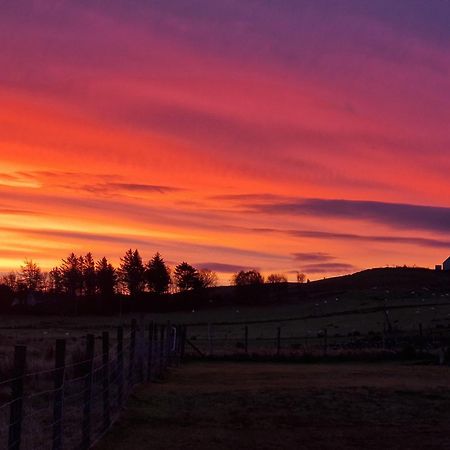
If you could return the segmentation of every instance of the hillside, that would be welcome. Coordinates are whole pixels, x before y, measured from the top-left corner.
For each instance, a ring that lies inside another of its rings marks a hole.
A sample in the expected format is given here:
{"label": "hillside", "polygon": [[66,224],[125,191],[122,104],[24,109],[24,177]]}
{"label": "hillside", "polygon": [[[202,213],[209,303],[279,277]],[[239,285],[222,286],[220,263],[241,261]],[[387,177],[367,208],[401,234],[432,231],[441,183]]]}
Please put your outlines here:
{"label": "hillside", "polygon": [[[255,305],[282,304],[289,304],[301,302],[312,302],[318,299],[326,300],[338,298],[342,300],[355,298],[369,300],[401,300],[419,298],[425,298],[445,296],[450,293],[450,272],[437,272],[433,270],[421,268],[395,267],[397,268],[375,268],[362,271],[353,274],[324,279],[302,284],[294,283],[289,283],[285,286],[269,285],[260,286],[257,290],[249,288],[243,292],[240,299],[238,289],[232,286],[211,289],[208,294],[209,303],[211,306],[215,304],[246,303]],[[246,293],[250,298],[245,298]]]}

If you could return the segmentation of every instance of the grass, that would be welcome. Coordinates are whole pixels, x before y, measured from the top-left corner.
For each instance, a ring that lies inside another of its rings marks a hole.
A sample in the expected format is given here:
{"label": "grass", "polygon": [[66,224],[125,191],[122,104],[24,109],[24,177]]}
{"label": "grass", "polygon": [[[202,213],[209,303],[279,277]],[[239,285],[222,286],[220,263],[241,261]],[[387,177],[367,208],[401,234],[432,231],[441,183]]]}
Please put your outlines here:
{"label": "grass", "polygon": [[243,363],[192,363],[173,372],[167,383],[142,387],[133,396],[123,417],[97,446],[96,450],[173,449],[293,449],[297,448],[318,449],[376,449],[383,448],[396,449],[449,448],[448,424],[450,417],[450,394],[448,387],[449,368],[429,366],[391,364],[332,364],[310,365]]}

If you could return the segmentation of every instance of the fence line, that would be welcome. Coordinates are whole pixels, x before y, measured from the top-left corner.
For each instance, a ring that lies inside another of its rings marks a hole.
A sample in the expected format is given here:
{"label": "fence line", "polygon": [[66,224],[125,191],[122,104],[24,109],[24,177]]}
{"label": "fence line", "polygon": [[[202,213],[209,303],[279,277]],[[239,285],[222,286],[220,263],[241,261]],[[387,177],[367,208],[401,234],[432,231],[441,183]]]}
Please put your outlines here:
{"label": "fence line", "polygon": [[210,326],[242,325],[279,323],[288,322],[302,321],[314,319],[328,318],[353,315],[361,315],[382,312],[386,310],[396,310],[411,309],[419,307],[444,307],[449,305],[448,301],[446,302],[439,302],[428,303],[421,305],[415,303],[386,305],[380,306],[364,307],[327,313],[316,313],[299,316],[287,317],[279,318],[255,319],[234,321],[192,322],[189,323],[190,326]]}
{"label": "fence line", "polygon": [[[362,333],[356,331],[345,334],[332,333],[333,328],[323,327],[313,333],[299,334],[291,327],[283,326],[284,321],[273,319],[269,321],[260,322],[254,321],[222,324],[217,323],[189,325],[186,340],[187,345],[186,350],[189,356],[194,357],[250,356],[279,357],[326,356],[352,354],[356,356],[356,352],[376,354],[422,354],[426,353],[435,355],[439,352],[448,351],[449,355],[445,358],[450,360],[450,327],[442,329],[424,328],[420,322],[416,329],[406,330],[395,328],[390,330],[385,326],[377,332],[373,331]],[[260,328],[259,323],[269,323],[274,325]]]}
{"label": "fence line", "polygon": [[[117,328],[115,345],[111,345],[111,336],[108,330],[96,338],[92,333],[86,336],[84,357],[68,365],[66,339],[57,339],[55,347],[54,369],[26,373],[27,346],[17,345],[14,352],[14,372],[12,377],[0,382],[0,393],[8,384],[11,388],[10,398],[0,405],[0,448],[11,450],[28,450],[47,449],[52,450],[75,449],[85,450],[89,448],[105,434],[119,416],[124,404],[136,385],[165,377],[168,367],[178,365],[184,352],[184,338],[186,334],[183,326],[167,324],[163,325],[153,323],[139,329],[137,322],[133,320],[129,331],[125,336],[123,327]],[[101,340],[100,352],[95,351],[97,338]]]}

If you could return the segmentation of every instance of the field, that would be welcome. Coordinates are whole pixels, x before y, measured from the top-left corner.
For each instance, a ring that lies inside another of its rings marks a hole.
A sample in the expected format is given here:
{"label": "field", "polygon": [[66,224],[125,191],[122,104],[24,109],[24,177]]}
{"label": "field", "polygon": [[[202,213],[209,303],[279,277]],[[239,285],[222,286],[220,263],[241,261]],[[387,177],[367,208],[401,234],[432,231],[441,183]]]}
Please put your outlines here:
{"label": "field", "polygon": [[[131,320],[136,318],[140,356],[148,343],[148,327],[151,322],[187,324],[187,356],[212,356],[218,359],[253,360],[239,363],[187,359],[187,365],[173,371],[166,380],[134,389],[137,371],[129,371],[131,398],[125,415],[99,449],[168,448],[338,448],[444,448],[449,444],[443,431],[450,414],[450,395],[446,388],[449,375],[450,319],[449,275],[413,269],[383,269],[303,285],[291,284],[281,290],[265,285],[261,304],[255,305],[252,298],[243,303],[234,301],[233,287],[210,290],[200,307],[186,307],[177,312],[153,314],[129,314],[121,316],[3,316],[0,325],[0,397],[4,406],[0,411],[0,428],[7,431],[13,356],[14,344],[27,345],[27,362],[25,383],[27,428],[33,430],[33,436],[43,435],[33,418],[38,412],[51,433],[53,405],[53,379],[56,339],[66,339],[68,372],[64,393],[74,404],[65,401],[66,422],[73,426],[66,441],[79,441],[85,376],[80,371],[86,358],[86,333],[94,334],[97,401],[94,419],[95,438],[102,434],[102,387],[102,331],[109,331],[112,356],[117,356],[117,326],[124,326],[125,367],[131,359]],[[121,410],[115,384],[112,391],[117,415]],[[117,361],[111,364],[112,380],[119,381]],[[41,438],[45,448],[52,440]],[[36,448],[31,440],[24,448]]]}
{"label": "field", "polygon": [[31,371],[46,369],[53,364],[53,347],[56,338],[66,338],[72,354],[83,352],[83,348],[79,346],[79,338],[91,332],[99,337],[104,330],[112,331],[118,325],[129,325],[133,316],[143,327],[153,320],[160,323],[188,323],[188,337],[205,354],[211,350],[208,339],[213,339],[213,352],[219,354],[223,350],[232,352],[242,345],[244,338],[244,326],[248,325],[248,351],[275,352],[277,328],[280,327],[282,350],[288,353],[305,345],[321,346],[322,342],[318,337],[323,330],[327,330],[330,348],[353,339],[353,335],[363,336],[369,333],[380,335],[386,328],[386,309],[394,331],[417,335],[421,324],[425,335],[449,337],[450,331],[450,300],[446,294],[397,298],[382,302],[366,297],[325,297],[261,306],[224,306],[162,314],[148,314],[105,317],[93,316],[77,317],[65,316],[6,316],[2,318],[0,329],[0,377],[9,365],[14,344],[26,344],[29,348],[29,362]]}
{"label": "field", "polygon": [[318,449],[378,449],[382,448],[397,449],[449,448],[450,393],[448,389],[449,368],[395,363],[385,364],[322,364],[318,365],[242,363],[190,363],[184,367],[174,370],[166,383],[139,388],[131,399],[125,414],[96,448],[97,450],[172,449],[293,449],[297,448]]}

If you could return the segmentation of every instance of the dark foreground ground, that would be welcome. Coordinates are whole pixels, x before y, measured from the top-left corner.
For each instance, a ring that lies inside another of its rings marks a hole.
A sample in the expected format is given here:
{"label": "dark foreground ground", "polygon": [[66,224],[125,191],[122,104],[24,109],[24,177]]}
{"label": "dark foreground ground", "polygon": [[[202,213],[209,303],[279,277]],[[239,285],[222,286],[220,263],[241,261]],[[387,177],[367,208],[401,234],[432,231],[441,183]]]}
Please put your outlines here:
{"label": "dark foreground ground", "polygon": [[250,363],[191,363],[179,369],[174,369],[167,382],[139,388],[131,399],[122,418],[96,448],[98,450],[185,449],[347,449],[450,449],[450,368],[444,367],[398,364],[333,364],[301,365]]}

